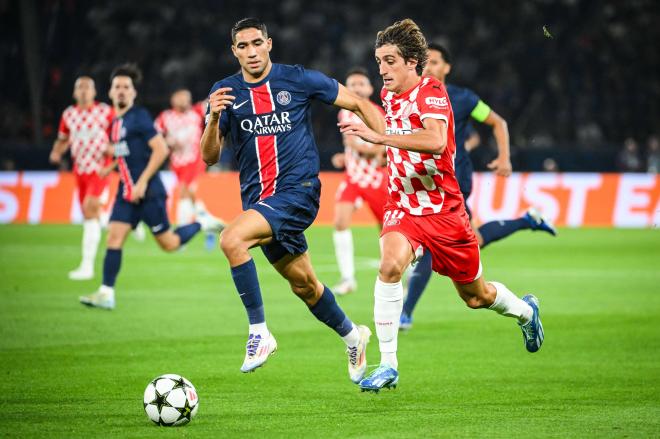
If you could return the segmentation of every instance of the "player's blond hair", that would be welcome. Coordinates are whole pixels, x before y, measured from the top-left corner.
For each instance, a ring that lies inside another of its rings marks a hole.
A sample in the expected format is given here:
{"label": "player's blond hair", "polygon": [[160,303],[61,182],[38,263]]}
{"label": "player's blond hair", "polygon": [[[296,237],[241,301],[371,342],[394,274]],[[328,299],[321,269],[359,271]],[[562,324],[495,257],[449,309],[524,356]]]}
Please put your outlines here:
{"label": "player's blond hair", "polygon": [[425,37],[417,24],[411,19],[407,18],[397,22],[377,33],[375,48],[378,48],[384,45],[389,44],[396,45],[402,57],[407,61],[412,59],[417,61],[416,72],[421,75],[428,58],[427,51],[428,46]]}

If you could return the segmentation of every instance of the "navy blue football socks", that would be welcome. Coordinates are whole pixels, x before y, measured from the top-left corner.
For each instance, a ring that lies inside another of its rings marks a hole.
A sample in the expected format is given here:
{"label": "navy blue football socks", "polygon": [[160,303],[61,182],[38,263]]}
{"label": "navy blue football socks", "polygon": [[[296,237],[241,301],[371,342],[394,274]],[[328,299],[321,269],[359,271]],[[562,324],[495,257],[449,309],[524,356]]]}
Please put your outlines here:
{"label": "navy blue football socks", "polygon": [[179,235],[180,239],[180,246],[181,246],[188,242],[193,237],[198,233],[201,228],[200,223],[194,222],[183,226],[177,227],[174,231],[175,234]]}
{"label": "navy blue football socks", "polygon": [[523,217],[518,219],[498,221],[493,221],[486,223],[479,227],[479,233],[481,234],[483,241],[481,248],[483,248],[490,243],[500,240],[520,230],[530,229],[531,225],[529,221]]}
{"label": "navy blue football socks", "polygon": [[327,286],[324,286],[324,290],[320,299],[315,305],[309,308],[312,313],[317,319],[331,328],[339,335],[343,337],[350,333],[353,328],[353,324],[336,302],[334,295]]}
{"label": "navy blue football socks", "polygon": [[246,310],[250,324],[257,324],[265,322],[264,308],[256,268],[253,259],[252,259],[238,266],[231,268],[232,277],[240,297]]}
{"label": "navy blue football socks", "polygon": [[103,280],[102,284],[109,287],[114,287],[116,280],[116,278],[120,270],[121,265],[122,253],[122,249],[113,249],[107,248],[104,260],[103,273]]}
{"label": "navy blue football socks", "polygon": [[406,299],[403,305],[403,311],[406,315],[411,316],[418,301],[425,289],[428,283],[432,273],[432,258],[431,253],[427,251],[413,268],[413,270],[408,280],[408,291]]}

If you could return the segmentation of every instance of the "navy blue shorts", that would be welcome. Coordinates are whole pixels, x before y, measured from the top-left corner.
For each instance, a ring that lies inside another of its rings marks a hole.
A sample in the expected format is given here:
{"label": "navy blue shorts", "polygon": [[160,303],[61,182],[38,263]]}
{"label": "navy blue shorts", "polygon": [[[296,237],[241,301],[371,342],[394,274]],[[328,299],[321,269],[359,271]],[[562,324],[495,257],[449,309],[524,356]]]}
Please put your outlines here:
{"label": "navy blue shorts", "polygon": [[117,195],[109,221],[116,221],[130,224],[134,229],[141,220],[148,225],[153,234],[157,235],[167,231],[170,227],[166,206],[166,196],[156,196],[148,197],[137,203],[132,203],[126,200],[119,194]]}
{"label": "navy blue shorts", "polygon": [[471,165],[462,165],[456,164],[456,176],[459,186],[464,198],[464,202],[466,210],[470,219],[472,218],[472,214],[470,209],[468,206],[467,201],[472,192],[473,182],[473,169]]}
{"label": "navy blue shorts", "polygon": [[314,180],[302,182],[298,187],[283,189],[275,194],[249,206],[249,208],[257,211],[268,221],[273,233],[273,239],[271,243],[261,246],[262,251],[272,265],[287,255],[296,255],[305,253],[308,248],[304,232],[313,222],[318,214],[320,198],[320,191],[321,185],[319,179]]}

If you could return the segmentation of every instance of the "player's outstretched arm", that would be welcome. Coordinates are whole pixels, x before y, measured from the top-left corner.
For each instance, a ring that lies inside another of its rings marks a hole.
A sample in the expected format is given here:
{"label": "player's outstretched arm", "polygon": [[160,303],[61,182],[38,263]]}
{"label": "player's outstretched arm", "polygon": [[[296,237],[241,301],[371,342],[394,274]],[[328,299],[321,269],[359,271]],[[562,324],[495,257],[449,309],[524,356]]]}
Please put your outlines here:
{"label": "player's outstretched arm", "polygon": [[213,92],[209,97],[209,116],[200,143],[202,158],[205,163],[210,166],[218,162],[224,138],[219,127],[219,123],[222,111],[226,110],[226,107],[231,105],[235,97],[228,94],[232,89],[228,87],[223,87]]}
{"label": "player's outstretched arm", "polygon": [[341,84],[338,84],[338,94],[333,105],[346,109],[353,112],[360,117],[369,128],[378,133],[385,133],[385,121],[383,116],[371,102],[367,99],[362,98],[353,93]]}
{"label": "player's outstretched arm", "polygon": [[349,134],[358,136],[364,140],[369,142],[386,145],[415,152],[437,154],[442,154],[447,144],[447,125],[444,120],[432,118],[425,118],[422,122],[424,128],[409,134],[403,134],[399,135],[395,134],[387,135],[379,134],[361,124],[346,122],[339,123],[340,131],[344,134]]}
{"label": "player's outstretched arm", "polygon": [[62,157],[69,147],[69,137],[58,137],[55,141],[51,150],[49,158],[50,162],[54,164],[60,164]]}
{"label": "player's outstretched arm", "polygon": [[479,121],[490,126],[493,130],[493,135],[496,141],[498,150],[498,154],[497,158],[488,164],[488,168],[492,170],[495,174],[507,177],[512,173],[512,167],[510,159],[510,146],[508,126],[506,120],[494,111],[491,108],[484,120]]}

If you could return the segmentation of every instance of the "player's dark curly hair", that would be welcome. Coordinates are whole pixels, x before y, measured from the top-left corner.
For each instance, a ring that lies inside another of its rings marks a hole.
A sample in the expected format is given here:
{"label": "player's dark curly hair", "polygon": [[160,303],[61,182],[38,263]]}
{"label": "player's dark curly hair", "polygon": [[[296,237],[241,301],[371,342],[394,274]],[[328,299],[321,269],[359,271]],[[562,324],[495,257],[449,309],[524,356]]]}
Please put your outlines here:
{"label": "player's dark curly hair", "polygon": [[440,52],[441,55],[443,60],[448,64],[452,64],[452,56],[449,50],[444,46],[438,43],[433,43],[433,42],[428,44],[428,49],[430,50],[434,50]]}
{"label": "player's dark curly hair", "polygon": [[375,45],[375,49],[387,44],[391,44],[397,46],[398,50],[405,61],[412,60],[417,60],[416,73],[421,76],[428,57],[427,52],[427,43],[425,38],[418,25],[411,19],[403,19],[386,28],[386,29],[378,32]]}
{"label": "player's dark curly hair", "polygon": [[247,17],[249,18],[244,18],[235,23],[231,30],[232,43],[235,43],[236,39],[236,34],[244,29],[253,28],[260,30],[264,36],[264,38],[268,38],[267,28],[264,22],[257,18],[251,17]]}
{"label": "player's dark curly hair", "polygon": [[136,63],[125,63],[114,68],[110,76],[111,83],[113,79],[118,76],[126,76],[130,77],[133,83],[133,86],[137,88],[141,84],[142,78],[142,73],[140,69]]}

